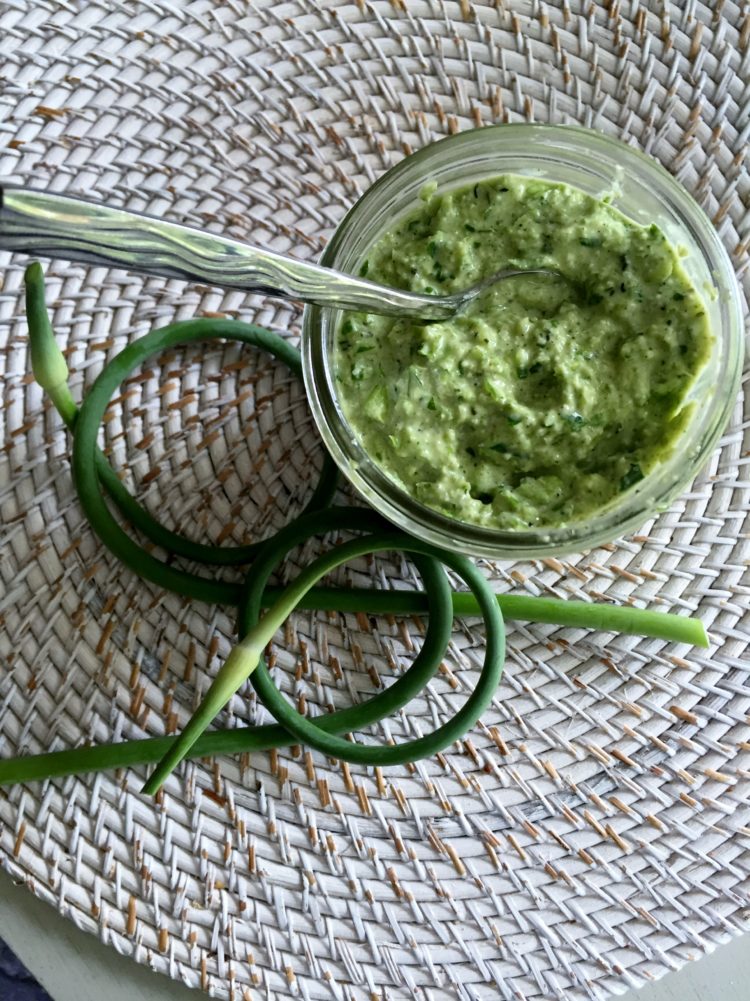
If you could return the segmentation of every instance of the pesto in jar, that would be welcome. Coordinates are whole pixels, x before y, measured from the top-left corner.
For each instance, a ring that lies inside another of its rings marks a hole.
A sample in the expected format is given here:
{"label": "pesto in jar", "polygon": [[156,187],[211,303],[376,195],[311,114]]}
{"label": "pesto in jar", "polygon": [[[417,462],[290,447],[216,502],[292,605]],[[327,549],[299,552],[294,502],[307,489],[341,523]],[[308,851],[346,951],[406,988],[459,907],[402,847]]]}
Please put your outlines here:
{"label": "pesto in jar", "polygon": [[710,355],[712,341],[704,303],[681,266],[678,253],[656,226],[638,226],[607,203],[568,186],[509,174],[440,195],[425,193],[420,207],[376,241],[360,271],[372,280],[418,292],[441,294],[462,290],[506,267],[555,269],[565,277],[525,276],[504,281],[488,290],[459,318],[429,324],[359,313],[346,313],[337,332],[335,358],[338,392],[346,418],[365,451],[383,472],[421,503],[458,520],[491,529],[517,530],[558,526],[588,517],[638,482],[672,451],[689,416],[684,397]]}

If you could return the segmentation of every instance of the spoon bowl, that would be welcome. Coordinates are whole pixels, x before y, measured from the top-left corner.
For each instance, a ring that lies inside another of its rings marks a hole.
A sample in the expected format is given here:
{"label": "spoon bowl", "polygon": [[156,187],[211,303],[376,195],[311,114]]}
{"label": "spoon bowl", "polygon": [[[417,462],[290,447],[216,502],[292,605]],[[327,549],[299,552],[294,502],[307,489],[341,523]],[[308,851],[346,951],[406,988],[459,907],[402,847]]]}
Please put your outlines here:
{"label": "spoon bowl", "polygon": [[534,268],[532,269],[503,269],[480,281],[466,289],[448,296],[430,297],[444,305],[446,309],[450,308],[451,312],[440,319],[447,319],[465,313],[475,300],[490,288],[512,278],[537,275],[558,278],[565,280],[565,276],[557,270],[542,268]]}

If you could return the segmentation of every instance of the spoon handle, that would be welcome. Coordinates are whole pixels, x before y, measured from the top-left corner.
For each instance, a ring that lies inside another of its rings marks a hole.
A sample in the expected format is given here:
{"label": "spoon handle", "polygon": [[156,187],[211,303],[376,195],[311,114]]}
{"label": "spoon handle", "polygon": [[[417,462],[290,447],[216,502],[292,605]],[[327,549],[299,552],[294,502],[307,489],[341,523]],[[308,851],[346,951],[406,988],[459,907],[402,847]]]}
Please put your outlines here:
{"label": "spoon handle", "polygon": [[408,293],[190,227],[80,199],[37,190],[0,186],[0,249],[124,269],[248,291],[320,305],[382,314],[438,319],[451,315],[455,309],[438,297]]}

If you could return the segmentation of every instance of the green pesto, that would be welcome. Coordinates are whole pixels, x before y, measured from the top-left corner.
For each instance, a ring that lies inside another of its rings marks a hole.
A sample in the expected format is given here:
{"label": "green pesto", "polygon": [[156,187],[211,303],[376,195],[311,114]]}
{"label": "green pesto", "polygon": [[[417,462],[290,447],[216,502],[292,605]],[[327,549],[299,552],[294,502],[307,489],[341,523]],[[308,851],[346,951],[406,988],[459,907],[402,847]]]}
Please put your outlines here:
{"label": "green pesto", "polygon": [[712,339],[703,302],[680,264],[679,255],[656,226],[638,226],[607,203],[568,186],[508,174],[441,195],[425,194],[421,205],[373,246],[360,270],[373,280],[414,291],[439,294],[461,290],[505,267],[548,267],[565,277],[519,277],[494,286],[457,319],[431,324],[358,313],[345,314],[336,339],[336,378],[346,417],[367,453],[387,475],[425,505],[470,524],[508,530],[557,526],[586,518],[642,479],[673,450],[687,419],[686,393],[710,354]]}

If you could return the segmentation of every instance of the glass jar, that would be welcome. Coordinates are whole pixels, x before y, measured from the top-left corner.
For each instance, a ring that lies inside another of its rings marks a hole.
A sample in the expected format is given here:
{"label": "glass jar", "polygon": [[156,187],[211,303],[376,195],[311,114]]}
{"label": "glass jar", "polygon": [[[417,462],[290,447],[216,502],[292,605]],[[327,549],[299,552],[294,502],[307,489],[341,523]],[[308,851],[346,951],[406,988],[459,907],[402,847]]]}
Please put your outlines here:
{"label": "glass jar", "polygon": [[334,342],[342,311],[307,306],[303,323],[303,362],[307,392],[321,436],[342,471],[370,505],[403,530],[435,544],[473,556],[497,558],[539,557],[590,548],[633,530],[664,509],[686,487],[707,460],[727,422],[737,394],[742,364],[743,329],[741,299],[731,262],[711,222],[684,189],[655,160],[617,140],[580,127],[520,124],[488,127],[457,134],[423,148],[385,173],[359,200],[340,223],[321,260],[323,265],[356,274],[372,245],[418,204],[419,192],[427,182],[436,182],[438,193],[507,173],[566,183],[595,196],[609,195],[613,206],[638,224],[657,224],[672,244],[685,250],[683,266],[705,301],[714,341],[712,356],[694,384],[686,402],[695,402],[689,422],[670,456],[635,486],[595,514],[563,526],[515,531],[490,529],[458,521],[421,504],[385,475],[365,452],[342,413],[334,377]]}

